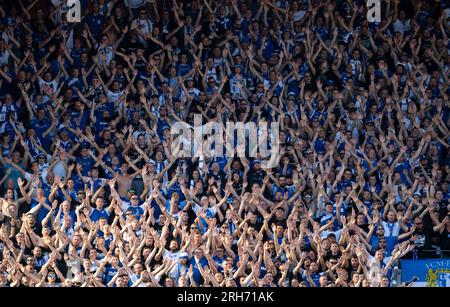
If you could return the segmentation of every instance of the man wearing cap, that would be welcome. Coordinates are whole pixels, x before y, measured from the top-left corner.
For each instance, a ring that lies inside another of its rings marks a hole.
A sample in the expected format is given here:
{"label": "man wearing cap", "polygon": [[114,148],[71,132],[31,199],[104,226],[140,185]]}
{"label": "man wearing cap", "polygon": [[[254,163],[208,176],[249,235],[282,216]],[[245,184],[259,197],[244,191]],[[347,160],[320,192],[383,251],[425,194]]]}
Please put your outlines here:
{"label": "man wearing cap", "polygon": [[188,253],[184,251],[183,251],[179,253],[179,257],[177,260],[177,262],[170,272],[168,272],[168,276],[172,278],[177,281],[178,280],[179,280],[181,276],[186,277],[189,269],[188,262],[189,260]]}
{"label": "man wearing cap", "polygon": [[115,188],[116,179],[107,181],[112,195],[124,213],[128,210],[132,211],[134,215],[138,218],[144,213],[144,207],[146,203],[140,204],[140,199],[135,190],[131,188],[128,191],[126,199],[121,198],[117,192]]}

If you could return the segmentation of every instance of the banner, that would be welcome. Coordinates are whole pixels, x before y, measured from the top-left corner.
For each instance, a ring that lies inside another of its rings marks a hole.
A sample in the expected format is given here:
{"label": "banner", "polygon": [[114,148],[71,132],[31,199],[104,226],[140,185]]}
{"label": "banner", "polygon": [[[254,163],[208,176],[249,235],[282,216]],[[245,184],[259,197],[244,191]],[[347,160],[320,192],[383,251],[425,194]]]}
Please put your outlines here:
{"label": "banner", "polygon": [[402,282],[407,282],[411,281],[414,277],[418,278],[414,285],[414,286],[419,287],[450,287],[450,259],[423,259],[421,260],[400,260],[402,278]]}

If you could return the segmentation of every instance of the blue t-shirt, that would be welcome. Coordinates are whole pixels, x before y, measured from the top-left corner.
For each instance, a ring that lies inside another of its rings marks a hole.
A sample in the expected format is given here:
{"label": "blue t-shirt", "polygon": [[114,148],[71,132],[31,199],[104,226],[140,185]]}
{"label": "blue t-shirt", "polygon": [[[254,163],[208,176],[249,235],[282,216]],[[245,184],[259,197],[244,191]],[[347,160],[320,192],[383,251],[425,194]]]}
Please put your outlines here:
{"label": "blue t-shirt", "polygon": [[88,174],[95,162],[92,158],[93,157],[87,156],[89,157],[77,157],[76,162],[81,164],[82,166],[82,170],[81,172],[83,176],[88,176]]}
{"label": "blue t-shirt", "polygon": [[224,254],[224,256],[220,258],[216,255],[212,257],[214,258],[213,259],[215,263],[217,266],[217,268],[219,272],[223,272],[223,267],[222,265],[224,261],[225,261],[227,257]]}
{"label": "blue t-shirt", "polygon": [[[49,212],[49,210],[43,206],[41,206],[41,208],[37,211],[36,220],[37,223],[41,224]],[[39,204],[39,202],[35,199],[37,198],[33,198],[31,207],[32,209],[38,206]],[[50,206],[51,206],[48,202],[48,200],[46,200],[46,204]]]}
{"label": "blue t-shirt", "polygon": [[[200,284],[200,282],[201,274],[197,264],[194,258],[193,257],[190,261],[190,263],[193,267],[193,278],[196,283],[196,284]],[[206,258],[204,257],[199,260],[199,263],[203,269],[204,268],[208,265],[208,262]]]}
{"label": "blue t-shirt", "polygon": [[90,219],[94,222],[98,221],[102,217],[107,219],[108,220],[110,215],[109,214],[106,209],[99,210],[96,208],[94,208],[91,213],[90,215]]}
{"label": "blue t-shirt", "polygon": [[104,24],[105,22],[105,17],[99,14],[95,16],[94,14],[90,13],[86,15],[85,20],[85,21],[88,25],[92,34],[95,35],[100,35]]}
{"label": "blue t-shirt", "polygon": [[[129,206],[127,209],[127,210],[131,210],[136,217],[137,218],[139,219],[140,217],[144,212],[144,211],[140,206],[134,207],[136,206]],[[125,212],[124,214],[124,219],[125,217]]]}
{"label": "blue t-shirt", "polygon": [[106,284],[110,282],[113,278],[117,272],[118,270],[113,267],[110,265],[109,264],[106,268],[105,273],[105,278]]}

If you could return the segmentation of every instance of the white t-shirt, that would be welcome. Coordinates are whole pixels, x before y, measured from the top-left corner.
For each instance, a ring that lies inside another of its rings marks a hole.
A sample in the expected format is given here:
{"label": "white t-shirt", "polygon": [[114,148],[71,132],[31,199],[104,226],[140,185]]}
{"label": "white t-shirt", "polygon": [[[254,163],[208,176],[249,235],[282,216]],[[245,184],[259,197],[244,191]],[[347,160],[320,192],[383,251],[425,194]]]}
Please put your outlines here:
{"label": "white t-shirt", "polygon": [[402,21],[399,19],[398,19],[393,23],[394,31],[396,32],[398,31],[402,33],[409,31],[411,28],[410,24],[410,20],[409,19]]}
{"label": "white t-shirt", "polygon": [[117,103],[118,98],[124,94],[124,91],[114,92],[109,90],[107,94],[107,97],[109,102],[113,102]]}
{"label": "white t-shirt", "polygon": [[[203,208],[197,204],[194,204],[194,206],[192,208],[194,212],[198,215],[201,210],[203,210]],[[216,209],[214,207],[210,207],[206,210],[204,211],[209,211],[214,217],[216,213]]]}
{"label": "white t-shirt", "polygon": [[299,21],[305,16],[306,12],[305,10],[301,10],[294,13],[294,20],[295,22]]}
{"label": "white t-shirt", "polygon": [[8,50],[5,49],[3,52],[0,52],[0,65],[3,66],[3,65],[8,64],[9,60],[9,58],[10,54],[9,54]]}
{"label": "white t-shirt", "polygon": [[7,118],[6,119],[8,112],[14,112],[15,119],[17,120],[17,108],[14,103],[10,105],[2,104],[0,107],[0,122],[6,122]]}
{"label": "white t-shirt", "polygon": [[5,33],[7,32],[1,32],[0,37],[1,38],[3,39],[5,44],[8,44],[9,42],[9,38],[7,34]]}
{"label": "white t-shirt", "polygon": [[392,257],[385,257],[382,262],[383,262],[383,265],[381,266],[379,261],[374,257],[370,256],[367,262],[367,266],[369,270],[369,276],[371,283],[372,287],[377,286],[379,283],[382,277],[382,270],[387,264],[391,258]]}
{"label": "white t-shirt", "polygon": [[[194,98],[199,96],[200,90],[196,88],[192,88],[194,89],[188,90],[187,91],[191,97],[194,96]],[[186,95],[187,94],[183,91],[181,91],[180,98],[180,100],[184,98]]]}
{"label": "white t-shirt", "polygon": [[326,230],[322,232],[320,236],[321,236],[322,240],[323,238],[327,238],[329,234],[334,234],[336,238],[336,241],[339,242],[340,237],[342,230],[332,231],[331,231]]}
{"label": "white t-shirt", "polygon": [[110,45],[103,48],[98,48],[98,53],[99,51],[98,58],[99,64],[102,65],[103,63],[102,57],[100,53],[103,51],[105,53],[106,57],[106,64],[109,65],[114,56],[115,51],[112,45]]}
{"label": "white t-shirt", "polygon": [[59,176],[62,180],[65,180],[66,176],[66,171],[65,169],[62,161],[60,161],[53,167],[52,171],[55,176]]}
{"label": "white t-shirt", "polygon": [[168,251],[170,250],[165,250],[164,255],[163,253],[163,258],[167,258],[171,260],[171,261],[175,260],[178,261],[180,257],[180,251],[174,252]]}
{"label": "white t-shirt", "polygon": [[125,0],[125,6],[130,7],[128,8],[136,9],[142,7],[146,1],[144,0]]}
{"label": "white t-shirt", "polygon": [[56,92],[58,84],[57,83],[55,80],[48,82],[43,79],[41,79],[39,80],[39,84],[42,94],[45,96],[50,96]]}
{"label": "white t-shirt", "polygon": [[147,34],[152,32],[153,28],[153,24],[152,24],[151,20],[147,19],[144,20],[139,18],[132,21],[132,25],[135,25],[142,33]]}
{"label": "white t-shirt", "polygon": [[400,228],[399,224],[398,222],[390,223],[383,221],[382,220],[382,224],[385,232],[385,236],[388,237],[395,236],[399,236]]}

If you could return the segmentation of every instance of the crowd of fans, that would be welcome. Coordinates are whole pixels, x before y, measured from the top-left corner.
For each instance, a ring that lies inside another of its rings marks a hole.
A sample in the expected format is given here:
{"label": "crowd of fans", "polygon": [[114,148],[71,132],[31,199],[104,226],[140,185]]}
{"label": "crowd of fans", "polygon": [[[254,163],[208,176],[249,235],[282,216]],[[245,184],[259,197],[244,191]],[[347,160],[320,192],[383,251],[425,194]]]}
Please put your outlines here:
{"label": "crowd of fans", "polygon": [[[449,43],[450,7],[448,1],[410,0],[381,0],[381,22],[368,22],[366,1],[268,0],[123,0],[80,0],[81,23],[67,22],[67,1],[51,0],[0,0],[0,125],[1,201],[0,220],[0,286],[19,287],[237,287],[376,287],[399,286],[396,271],[399,259],[448,258],[450,253],[449,180]],[[280,122],[280,164],[271,170],[261,168],[261,157],[176,157],[171,150],[171,126],[178,121],[192,123],[195,114],[201,115],[204,122]]]}

